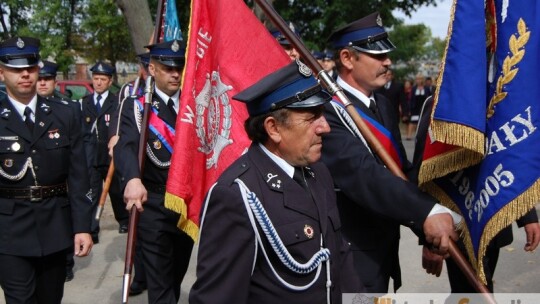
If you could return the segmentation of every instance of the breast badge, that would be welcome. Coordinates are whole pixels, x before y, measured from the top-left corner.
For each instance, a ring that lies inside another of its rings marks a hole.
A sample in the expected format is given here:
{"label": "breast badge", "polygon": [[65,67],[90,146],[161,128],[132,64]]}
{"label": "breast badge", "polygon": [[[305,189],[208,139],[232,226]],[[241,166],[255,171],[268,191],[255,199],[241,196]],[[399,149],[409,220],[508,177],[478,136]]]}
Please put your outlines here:
{"label": "breast badge", "polygon": [[311,226],[306,224],[304,227],[304,233],[309,239],[313,238],[314,234],[314,230]]}
{"label": "breast badge", "polygon": [[58,129],[54,129],[56,130],[49,130],[48,133],[49,133],[48,136],[50,139],[58,139],[60,136],[59,132],[58,134]]}
{"label": "breast badge", "polygon": [[13,159],[5,159],[4,162],[4,167],[9,168],[13,166]]}
{"label": "breast badge", "polygon": [[155,149],[157,150],[161,149],[162,145],[161,141],[158,139],[156,139],[153,143],[154,150]]}

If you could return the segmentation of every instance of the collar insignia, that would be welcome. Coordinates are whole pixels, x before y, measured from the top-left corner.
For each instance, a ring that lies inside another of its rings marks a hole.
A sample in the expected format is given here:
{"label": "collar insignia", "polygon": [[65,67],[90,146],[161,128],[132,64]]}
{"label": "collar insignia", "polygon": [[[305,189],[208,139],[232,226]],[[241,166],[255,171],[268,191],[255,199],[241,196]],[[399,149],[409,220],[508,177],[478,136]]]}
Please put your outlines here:
{"label": "collar insignia", "polygon": [[6,108],[3,108],[1,113],[0,114],[1,117],[4,118],[9,118],[9,117],[11,114],[11,110]]}

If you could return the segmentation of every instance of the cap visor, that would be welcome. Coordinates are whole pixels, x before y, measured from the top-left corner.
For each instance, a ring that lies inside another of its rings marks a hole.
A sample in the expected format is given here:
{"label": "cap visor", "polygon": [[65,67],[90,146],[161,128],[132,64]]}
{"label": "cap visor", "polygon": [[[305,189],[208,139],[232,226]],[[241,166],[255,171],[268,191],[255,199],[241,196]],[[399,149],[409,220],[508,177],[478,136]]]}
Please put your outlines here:
{"label": "cap visor", "polygon": [[307,108],[314,107],[325,104],[326,103],[332,99],[331,95],[325,91],[323,90],[316,94],[304,100],[287,105],[286,108],[296,108],[294,109],[303,108]]}
{"label": "cap visor", "polygon": [[392,51],[396,48],[394,44],[387,38],[386,38],[372,42],[368,42],[358,45],[351,46],[355,49],[362,52],[373,54],[382,54],[387,53]]}

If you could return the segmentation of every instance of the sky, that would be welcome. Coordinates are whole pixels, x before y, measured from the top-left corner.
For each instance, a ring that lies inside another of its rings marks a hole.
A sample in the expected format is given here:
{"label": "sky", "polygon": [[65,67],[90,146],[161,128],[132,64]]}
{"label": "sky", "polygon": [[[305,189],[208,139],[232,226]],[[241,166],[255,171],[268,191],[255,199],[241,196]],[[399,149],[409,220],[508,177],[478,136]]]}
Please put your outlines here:
{"label": "sky", "polygon": [[398,18],[404,19],[405,24],[418,24],[422,23],[431,28],[432,34],[435,38],[436,37],[443,39],[446,37],[449,19],[450,19],[450,10],[453,0],[437,0],[437,5],[435,8],[434,6],[422,7],[412,14],[411,18],[405,16],[402,12],[396,11],[394,12],[394,16]]}

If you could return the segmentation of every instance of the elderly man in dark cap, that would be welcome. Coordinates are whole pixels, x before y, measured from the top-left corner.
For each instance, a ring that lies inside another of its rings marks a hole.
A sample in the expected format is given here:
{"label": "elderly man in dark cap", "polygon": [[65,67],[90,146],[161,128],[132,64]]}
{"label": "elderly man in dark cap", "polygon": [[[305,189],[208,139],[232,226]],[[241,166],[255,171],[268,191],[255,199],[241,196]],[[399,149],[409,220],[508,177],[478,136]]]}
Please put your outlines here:
{"label": "elderly man in dark cap", "polygon": [[[174,131],[180,99],[180,83],[185,61],[185,46],[181,40],[171,41],[147,46],[150,50],[150,62],[148,68],[149,73],[155,80],[154,92],[152,98],[152,112],[155,116],[148,131],[148,142],[139,143],[139,129],[141,125],[140,114],[143,108],[142,99],[132,98],[125,99],[120,119],[120,129],[119,140],[114,149],[114,161],[121,178],[122,188],[124,192],[124,201],[128,210],[135,206],[141,213],[137,229],[137,243],[141,245],[142,258],[148,291],[148,303],[177,303],[180,297],[180,286],[188,267],[193,245],[193,240],[176,226],[180,215],[165,208],[164,204],[166,183],[173,149]],[[140,172],[138,162],[138,152],[140,143],[146,147],[144,172]]]}
{"label": "elderly man in dark cap", "polygon": [[[344,235],[351,243],[357,272],[369,292],[384,293],[388,291],[389,278],[393,277],[395,290],[401,286],[401,279],[398,252],[400,233],[400,225],[405,225],[418,234],[425,236],[426,240],[443,253],[447,252],[450,239],[457,239],[453,224],[460,222],[460,217],[437,203],[435,199],[420,191],[415,185],[392,174],[366,144],[366,142],[348,115],[339,104],[333,102],[325,107],[325,116],[333,131],[323,136],[322,161],[328,166],[333,177],[337,192],[338,205],[342,219]],[[336,52],[335,56],[338,73],[337,81],[364,120],[374,132],[389,154],[395,156],[395,160],[405,172],[410,168],[402,143],[395,109],[383,95],[372,93],[386,83],[385,75],[392,63],[387,54],[396,48],[389,39],[378,13],[374,13],[336,30],[329,39]]]}
{"label": "elderly man in dark cap", "polygon": [[297,60],[266,77],[232,98],[247,104],[249,116],[245,123],[245,130],[253,142],[247,153],[234,162],[220,177],[208,194],[202,215],[197,266],[197,279],[190,293],[190,303],[341,303],[342,292],[363,291],[362,286],[352,267],[349,245],[342,240],[339,215],[336,206],[332,180],[327,168],[318,161],[321,155],[322,135],[331,131],[323,115],[323,107],[332,97],[319,86],[308,68]]}
{"label": "elderly man in dark cap", "polygon": [[66,275],[66,255],[71,247],[76,256],[88,256],[93,244],[90,234],[91,202],[86,196],[89,191],[88,175],[82,141],[80,120],[76,117],[73,108],[54,98],[47,100],[37,94],[36,86],[39,69],[39,39],[24,37],[14,37],[0,43],[0,79],[6,83],[7,96],[0,98],[0,141],[3,147],[0,181],[0,285],[4,291],[5,303],[61,303]]}
{"label": "elderly man in dark cap", "polygon": [[[91,194],[94,206],[94,213],[97,208],[99,199],[103,190],[103,183],[106,179],[109,165],[111,160],[108,149],[109,133],[109,129],[116,127],[112,125],[112,118],[118,107],[118,97],[109,91],[115,71],[114,67],[107,63],[99,61],[91,68],[94,92],[81,98],[83,120],[85,139],[92,192]],[[113,176],[109,191],[109,195],[115,218],[119,225],[119,233],[127,233],[127,226],[129,216],[123,203],[119,180],[116,176]],[[92,237],[95,243],[99,243],[99,222],[94,218],[92,224]]]}

